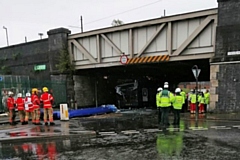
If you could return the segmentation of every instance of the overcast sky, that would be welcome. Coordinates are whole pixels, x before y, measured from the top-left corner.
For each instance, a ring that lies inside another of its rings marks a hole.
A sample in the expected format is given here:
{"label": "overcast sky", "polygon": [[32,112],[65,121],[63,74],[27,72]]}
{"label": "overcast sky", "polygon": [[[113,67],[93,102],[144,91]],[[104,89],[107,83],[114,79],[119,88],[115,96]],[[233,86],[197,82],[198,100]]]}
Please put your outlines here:
{"label": "overcast sky", "polygon": [[0,0],[0,48],[7,46],[6,31],[3,26],[7,27],[9,42],[10,45],[24,43],[26,36],[28,42],[40,39],[39,33],[43,33],[43,38],[47,38],[47,31],[54,28],[63,27],[68,28],[73,33],[71,34],[80,32],[80,17],[82,14],[83,20],[83,30],[86,31],[108,27],[110,27],[113,19],[119,19],[125,23],[135,22],[145,20],[161,17],[164,13],[164,8],[166,11],[166,16],[189,12],[213,8],[217,8],[217,0]]}

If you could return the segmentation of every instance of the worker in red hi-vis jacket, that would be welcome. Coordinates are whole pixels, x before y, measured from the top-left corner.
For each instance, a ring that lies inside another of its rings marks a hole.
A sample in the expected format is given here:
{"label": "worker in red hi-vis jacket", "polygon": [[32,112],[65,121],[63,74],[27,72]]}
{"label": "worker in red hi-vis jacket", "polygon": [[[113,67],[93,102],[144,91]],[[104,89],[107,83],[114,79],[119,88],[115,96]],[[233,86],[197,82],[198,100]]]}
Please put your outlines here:
{"label": "worker in red hi-vis jacket", "polygon": [[36,88],[32,88],[32,94],[31,99],[33,106],[33,118],[32,122],[36,125],[42,125],[40,122],[40,100],[38,96],[38,89]]}
{"label": "worker in red hi-vis jacket", "polygon": [[9,97],[7,99],[7,105],[9,112],[9,121],[10,125],[14,125],[18,123],[15,122],[16,113],[15,115],[15,101],[13,97],[13,92],[9,91],[8,94]]}
{"label": "worker in red hi-vis jacket", "polygon": [[33,105],[31,101],[31,94],[30,93],[26,93],[25,102],[25,124],[29,124],[28,123],[30,116],[32,120],[33,119],[32,115],[33,109]]}
{"label": "worker in red hi-vis jacket", "polygon": [[40,100],[43,104],[44,112],[44,119],[45,125],[48,125],[48,120],[49,118],[50,125],[55,125],[55,123],[53,121],[53,110],[52,106],[54,98],[53,97],[49,92],[48,94],[48,89],[47,87],[43,87],[43,89],[42,89],[44,93],[41,95]]}
{"label": "worker in red hi-vis jacket", "polygon": [[16,104],[17,107],[20,120],[20,121],[22,124],[23,126],[25,123],[25,114],[24,103],[24,99],[22,97],[22,93],[18,93],[17,95]]}

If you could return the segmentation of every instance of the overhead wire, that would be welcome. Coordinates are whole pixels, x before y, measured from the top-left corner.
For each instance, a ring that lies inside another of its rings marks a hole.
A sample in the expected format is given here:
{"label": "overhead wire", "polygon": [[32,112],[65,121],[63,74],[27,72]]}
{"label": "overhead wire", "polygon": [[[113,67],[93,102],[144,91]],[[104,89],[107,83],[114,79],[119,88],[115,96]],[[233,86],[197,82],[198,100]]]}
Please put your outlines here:
{"label": "overhead wire", "polygon": [[134,8],[130,10],[125,11],[115,14],[102,18],[92,21],[85,23],[83,24],[86,25],[100,21],[111,17],[115,17],[114,16],[122,14],[133,11],[133,10],[137,10],[137,9],[145,7],[159,2],[164,0],[159,0],[148,4],[146,4],[142,6],[140,6],[136,8]]}

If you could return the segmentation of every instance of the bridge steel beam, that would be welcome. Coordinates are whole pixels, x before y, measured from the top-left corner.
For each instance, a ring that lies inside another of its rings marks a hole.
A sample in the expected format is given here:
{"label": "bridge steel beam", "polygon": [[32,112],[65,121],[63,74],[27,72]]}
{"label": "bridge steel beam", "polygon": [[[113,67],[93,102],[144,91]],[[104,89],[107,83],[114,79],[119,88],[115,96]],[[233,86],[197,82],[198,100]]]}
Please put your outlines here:
{"label": "bridge steel beam", "polygon": [[132,29],[129,29],[129,40],[128,38],[129,42],[129,54],[130,58],[133,58],[134,54],[133,56],[133,33]]}
{"label": "bridge steel beam", "polygon": [[96,68],[101,67],[120,66],[120,56],[124,54],[128,56],[129,60],[134,61],[134,63],[127,63],[127,65],[139,63],[160,63],[163,61],[159,61],[150,60],[146,62],[141,60],[146,57],[157,57],[167,55],[168,61],[187,60],[195,59],[194,56],[201,58],[207,56],[204,58],[211,58],[214,53],[217,17],[217,9],[212,9],[208,10],[164,17],[140,22],[127,24],[120,26],[106,28],[82,33],[72,35],[68,36],[69,52],[71,59],[74,64],[76,69]]}
{"label": "bridge steel beam", "polygon": [[214,19],[216,18],[213,16],[209,16],[205,18],[205,19],[195,30],[182,44],[172,55],[172,56],[176,56],[180,55],[185,48],[197,37],[210,22]]}
{"label": "bridge steel beam", "polygon": [[149,48],[149,46],[156,37],[162,30],[164,27],[166,23],[162,23],[164,24],[161,24],[160,28],[159,26],[158,29],[156,31],[149,40],[139,52],[136,56],[136,57],[140,57],[147,48],[148,46]]}
{"label": "bridge steel beam", "polygon": [[100,45],[101,47],[100,42],[100,36],[98,35],[96,35],[96,39],[97,51],[98,59],[97,57],[97,62],[100,63],[101,63],[101,49]]}
{"label": "bridge steel beam", "polygon": [[176,15],[164,17],[140,22],[136,23],[131,23],[114,27],[105,28],[92,31],[85,32],[81,33],[73,34],[68,37],[69,40],[88,36],[94,35],[111,32],[115,32],[120,30],[124,30],[133,28],[137,28],[139,27],[152,25],[165,23],[168,22],[178,21],[186,19],[190,19],[198,17],[203,17],[211,15],[216,15],[217,13],[217,9],[208,9],[210,10],[205,10],[201,11],[188,13]]}
{"label": "bridge steel beam", "polygon": [[172,22],[168,22],[167,35],[167,46],[168,54],[171,55],[172,55]]}
{"label": "bridge steel beam", "polygon": [[84,55],[85,56],[89,59],[89,61],[93,63],[97,63],[96,59],[85,49],[82,45],[75,40],[71,40],[71,41]]}
{"label": "bridge steel beam", "polygon": [[117,51],[120,55],[124,53],[111,41],[108,37],[103,34],[101,34],[101,38],[102,36],[103,38],[107,43],[108,41],[108,45],[109,43],[115,50],[116,51]]}

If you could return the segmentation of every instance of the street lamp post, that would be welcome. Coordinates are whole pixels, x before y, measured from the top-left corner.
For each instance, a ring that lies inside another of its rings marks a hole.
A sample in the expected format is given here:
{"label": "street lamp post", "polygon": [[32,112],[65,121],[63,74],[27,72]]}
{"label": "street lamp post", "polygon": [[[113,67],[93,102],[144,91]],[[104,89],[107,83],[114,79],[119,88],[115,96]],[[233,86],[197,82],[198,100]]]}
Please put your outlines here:
{"label": "street lamp post", "polygon": [[38,33],[38,34],[40,37],[40,39],[42,39],[43,33]]}
{"label": "street lamp post", "polygon": [[7,46],[9,46],[8,36],[8,32],[6,27],[4,25],[3,28],[4,29],[6,30],[6,36],[7,42]]}

